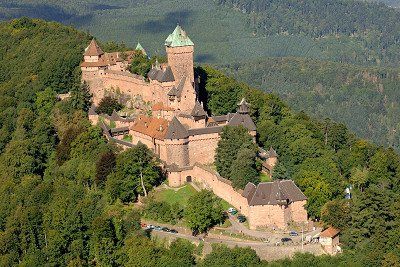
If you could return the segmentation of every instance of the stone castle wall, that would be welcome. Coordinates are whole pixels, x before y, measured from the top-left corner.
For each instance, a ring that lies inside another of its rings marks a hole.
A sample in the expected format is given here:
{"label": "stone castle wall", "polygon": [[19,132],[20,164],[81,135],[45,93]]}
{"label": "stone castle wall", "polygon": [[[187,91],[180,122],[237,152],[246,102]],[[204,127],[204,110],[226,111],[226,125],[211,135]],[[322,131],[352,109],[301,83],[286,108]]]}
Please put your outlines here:
{"label": "stone castle wall", "polygon": [[213,191],[214,194],[228,202],[240,212],[248,218],[250,229],[255,229],[258,227],[275,227],[283,229],[287,227],[287,224],[291,221],[296,223],[307,222],[307,213],[304,207],[307,201],[300,201],[292,203],[288,206],[272,205],[265,205],[249,206],[246,198],[241,195],[242,194],[241,190],[237,191],[231,186],[231,182],[221,177],[214,171],[200,164],[196,164],[191,168],[180,171],[169,172],[168,177],[169,186],[178,187],[183,185],[187,181],[189,177],[200,186],[205,189]]}
{"label": "stone castle wall", "polygon": [[110,90],[112,87],[115,91],[118,89],[121,94],[129,95],[133,99],[137,96],[141,96],[144,101],[149,102],[161,102],[166,105],[168,104],[168,98],[167,94],[173,85],[171,83],[161,86],[161,84],[156,82],[150,83],[146,82],[141,76],[134,77],[134,75],[130,75],[125,72],[117,73],[119,72],[113,73],[101,70],[97,71],[82,71],[82,79],[89,84],[91,93],[93,94],[93,101],[96,106],[104,96],[106,90]]}
{"label": "stone castle wall", "polygon": [[180,182],[179,186],[183,185],[187,181],[187,177],[190,176],[192,180],[205,189],[210,190],[214,192],[214,194],[228,202],[244,215],[247,216],[249,215],[247,199],[242,196],[240,192],[234,190],[229,181],[219,176],[219,175],[203,166],[197,164],[191,169],[182,171],[178,176],[175,172],[171,180],[169,175],[167,180],[171,181],[170,186],[176,185]]}
{"label": "stone castle wall", "polygon": [[189,153],[190,165],[194,165],[195,163],[199,163],[207,165],[213,163],[214,161],[216,151],[220,137],[218,133],[213,133],[211,134],[207,134],[192,136],[189,137]]}
{"label": "stone castle wall", "polygon": [[291,220],[292,220],[297,223],[307,222],[308,217],[307,212],[305,208],[306,202],[306,200],[302,201],[294,202],[289,205],[291,216]]}
{"label": "stone castle wall", "polygon": [[259,205],[255,206],[250,206],[249,209],[250,210],[248,219],[249,221],[249,226],[252,230],[258,227],[267,226],[281,228],[285,228],[287,220],[287,215],[285,216],[287,208],[283,206],[275,205]]}

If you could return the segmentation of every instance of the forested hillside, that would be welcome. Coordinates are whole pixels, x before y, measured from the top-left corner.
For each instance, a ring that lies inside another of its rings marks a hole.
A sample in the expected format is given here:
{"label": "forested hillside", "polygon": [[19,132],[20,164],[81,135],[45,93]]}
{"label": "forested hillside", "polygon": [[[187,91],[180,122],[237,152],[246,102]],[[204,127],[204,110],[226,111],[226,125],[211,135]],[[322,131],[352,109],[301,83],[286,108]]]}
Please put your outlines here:
{"label": "forested hillside", "polygon": [[363,64],[375,64],[398,65],[400,60],[400,11],[381,4],[369,3],[361,1],[343,0],[317,1],[273,0],[218,0],[218,4],[229,6],[249,15],[250,23],[255,33],[266,35],[306,35],[317,39],[320,46],[329,48],[324,51],[332,53],[331,49],[341,44],[349,47],[344,51],[337,51],[332,56],[336,61]]}
{"label": "forested hillside", "polygon": [[352,65],[296,58],[268,58],[268,59],[252,62],[219,66],[223,70],[234,75],[239,79],[264,91],[276,93],[284,99],[297,110],[303,110],[316,117],[322,118],[327,117],[346,124],[353,131],[363,137],[372,140],[378,144],[391,146],[400,151],[400,130],[399,126],[400,106],[400,72],[399,68],[360,67]]}

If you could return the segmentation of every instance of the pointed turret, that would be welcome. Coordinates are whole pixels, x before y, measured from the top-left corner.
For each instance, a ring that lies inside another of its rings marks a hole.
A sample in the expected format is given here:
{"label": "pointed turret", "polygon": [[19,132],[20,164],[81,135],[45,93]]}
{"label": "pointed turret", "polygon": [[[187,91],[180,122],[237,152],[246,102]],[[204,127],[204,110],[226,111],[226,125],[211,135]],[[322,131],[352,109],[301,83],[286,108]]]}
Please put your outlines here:
{"label": "pointed turret", "polygon": [[169,47],[177,47],[190,46],[194,46],[194,44],[190,39],[186,33],[181,27],[179,24],[178,24],[174,31],[171,33],[165,41],[165,45]]}
{"label": "pointed turret", "polygon": [[169,124],[165,138],[168,139],[184,139],[188,137],[188,132],[187,130],[175,116]]}
{"label": "pointed turret", "polygon": [[248,114],[249,112],[249,107],[250,105],[246,102],[245,98],[242,98],[241,102],[236,105],[238,105],[238,109],[237,112],[241,114]]}
{"label": "pointed turret", "polygon": [[147,54],[145,50],[139,42],[138,43],[135,49],[135,50],[140,51],[141,51],[143,55],[147,56]]}
{"label": "pointed turret", "polygon": [[194,43],[190,39],[184,30],[183,30],[179,24],[172,33],[168,37],[165,41],[165,43],[168,61],[168,65],[171,66],[176,81],[180,81],[183,77],[187,77],[187,78],[194,87],[194,66],[193,62],[194,48]]}
{"label": "pointed turret", "polygon": [[95,56],[99,57],[100,56],[104,54],[104,53],[95,40],[96,39],[92,39],[92,40],[89,45],[85,50],[84,56],[92,57]]}
{"label": "pointed turret", "polygon": [[199,118],[205,118],[207,114],[200,103],[197,101],[196,100],[195,105],[191,113],[191,114],[193,117],[198,119]]}

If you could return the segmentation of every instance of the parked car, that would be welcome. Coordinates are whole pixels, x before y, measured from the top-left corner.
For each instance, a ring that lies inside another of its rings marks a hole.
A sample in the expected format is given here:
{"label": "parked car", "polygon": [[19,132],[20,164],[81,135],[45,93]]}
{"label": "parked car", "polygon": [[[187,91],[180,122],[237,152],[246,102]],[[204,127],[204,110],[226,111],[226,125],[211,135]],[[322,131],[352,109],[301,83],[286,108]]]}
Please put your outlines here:
{"label": "parked car", "polygon": [[238,220],[239,223],[244,223],[246,221],[246,217],[242,215],[238,215],[237,219],[238,217]]}
{"label": "parked car", "polygon": [[292,239],[287,237],[285,237],[281,239],[282,244],[283,243],[292,242]]}
{"label": "parked car", "polygon": [[298,236],[299,234],[295,231],[290,231],[289,234],[291,236]]}
{"label": "parked car", "polygon": [[237,212],[238,211],[234,208],[232,207],[231,206],[228,210],[229,213],[233,215],[235,215]]}
{"label": "parked car", "polygon": [[141,228],[147,228],[147,224],[145,223],[141,223],[140,226],[141,224]]}
{"label": "parked car", "polygon": [[148,227],[145,228],[152,230],[155,228],[154,225],[150,225],[152,224],[146,226]]}
{"label": "parked car", "polygon": [[154,230],[161,231],[162,229],[162,227],[160,226],[156,226],[155,225]]}
{"label": "parked car", "polygon": [[162,227],[162,231],[166,232],[170,232],[170,229],[166,227]]}
{"label": "parked car", "polygon": [[175,234],[179,232],[178,231],[174,229],[171,229],[170,232]]}

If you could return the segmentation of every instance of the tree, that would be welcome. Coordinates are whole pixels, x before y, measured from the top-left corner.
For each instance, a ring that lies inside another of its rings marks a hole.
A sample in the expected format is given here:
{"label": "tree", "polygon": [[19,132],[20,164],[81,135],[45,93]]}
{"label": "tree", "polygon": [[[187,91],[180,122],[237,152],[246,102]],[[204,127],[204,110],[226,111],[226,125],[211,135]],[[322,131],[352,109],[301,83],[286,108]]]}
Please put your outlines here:
{"label": "tree", "polygon": [[195,265],[195,259],[193,255],[194,250],[194,246],[190,241],[178,238],[178,239],[174,241],[170,244],[169,248],[163,255],[160,259],[160,266],[164,266],[168,267],[170,266],[181,267],[186,266],[190,267]]}
{"label": "tree", "polygon": [[233,162],[231,168],[230,179],[232,182],[233,187],[237,188],[242,189],[250,182],[257,184],[260,181],[258,172],[256,168],[256,152],[252,148],[243,147],[238,151],[236,159]]}
{"label": "tree", "polygon": [[336,199],[325,203],[321,210],[321,218],[326,225],[330,225],[339,229],[344,230],[349,224],[351,219],[350,214],[350,203],[348,200],[344,199]]}
{"label": "tree", "polygon": [[214,195],[209,191],[203,190],[189,198],[188,205],[185,211],[184,217],[187,221],[188,225],[191,229],[196,230],[200,232],[206,232],[208,229],[217,224],[223,222],[223,209],[220,200]]}
{"label": "tree", "polygon": [[71,104],[74,109],[80,109],[86,112],[89,110],[92,104],[92,95],[90,91],[89,85],[85,82],[78,86],[72,90],[71,91],[71,96],[69,100]]}
{"label": "tree", "polygon": [[283,179],[288,179],[290,178],[290,174],[289,174],[287,169],[282,161],[278,161],[278,162],[274,167],[272,171],[272,178],[275,179],[280,179],[285,180]]}
{"label": "tree", "polygon": [[125,202],[129,202],[134,200],[138,194],[142,194],[147,195],[147,191],[151,189],[154,186],[160,183],[162,179],[162,174],[154,155],[144,144],[139,143],[138,145],[123,152],[117,156],[116,163],[116,170],[108,177],[106,184],[106,190],[108,193],[111,200],[113,201],[118,198]]}
{"label": "tree", "polygon": [[96,107],[96,112],[100,114],[104,113],[105,114],[111,115],[114,110],[117,111],[121,110],[123,107],[123,105],[118,102],[118,100],[110,96],[105,96],[100,102],[97,108]]}
{"label": "tree", "polygon": [[115,169],[116,163],[116,157],[113,151],[107,151],[103,153],[97,161],[96,164],[96,170],[95,183],[100,187],[104,186],[107,176]]}
{"label": "tree", "polygon": [[200,266],[208,266],[212,267],[225,266],[239,267],[244,266],[258,266],[260,263],[260,259],[254,250],[248,247],[246,248],[237,247],[233,248],[228,248],[227,246],[218,244],[213,244],[211,253],[205,256],[204,260],[200,264]]}
{"label": "tree", "polygon": [[140,51],[136,51],[132,58],[131,64],[129,67],[129,71],[132,73],[146,77],[148,72],[150,71],[152,63],[151,60],[148,59],[146,55],[145,55]]}
{"label": "tree", "polygon": [[249,134],[247,129],[242,126],[225,126],[222,131],[221,138],[218,143],[218,146],[216,150],[215,161],[215,165],[219,174],[225,178],[229,179],[232,171],[232,166],[238,155],[239,150],[243,147],[248,149],[255,150],[255,145],[252,140],[252,138]]}
{"label": "tree", "polygon": [[36,109],[39,115],[40,114],[46,115],[50,114],[55,105],[57,101],[57,99],[56,92],[50,88],[46,88],[45,90],[37,93],[37,95],[35,103]]}

